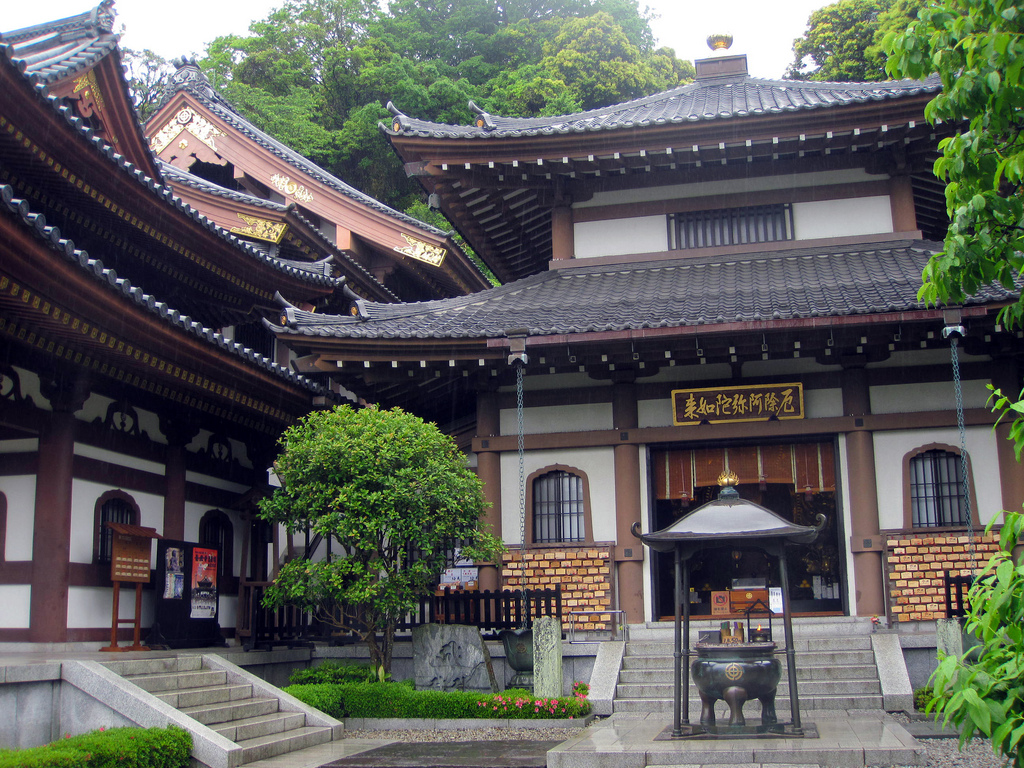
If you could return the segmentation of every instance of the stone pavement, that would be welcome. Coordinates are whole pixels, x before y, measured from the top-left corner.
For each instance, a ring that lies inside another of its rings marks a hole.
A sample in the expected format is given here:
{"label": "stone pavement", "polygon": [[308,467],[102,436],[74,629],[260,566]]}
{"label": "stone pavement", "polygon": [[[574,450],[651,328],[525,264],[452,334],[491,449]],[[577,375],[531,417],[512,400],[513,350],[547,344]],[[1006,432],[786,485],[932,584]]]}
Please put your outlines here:
{"label": "stone pavement", "polygon": [[863,768],[867,766],[912,766],[926,763],[925,748],[901,725],[881,711],[857,711],[809,714],[805,718],[805,725],[814,724],[819,738],[730,739],[726,740],[659,740],[670,719],[664,714],[618,714],[590,726],[566,742],[538,741],[483,741],[403,743],[348,738],[289,755],[257,762],[246,768],[476,768],[644,768],[648,766],[677,766],[689,768],[735,765],[774,768],[825,766],[840,768]]}

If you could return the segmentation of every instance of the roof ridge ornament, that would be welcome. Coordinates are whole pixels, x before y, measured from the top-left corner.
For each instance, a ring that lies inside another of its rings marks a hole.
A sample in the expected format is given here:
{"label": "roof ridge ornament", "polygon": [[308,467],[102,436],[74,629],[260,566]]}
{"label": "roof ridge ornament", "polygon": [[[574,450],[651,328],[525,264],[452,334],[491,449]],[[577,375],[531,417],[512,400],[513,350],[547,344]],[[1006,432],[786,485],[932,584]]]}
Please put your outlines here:
{"label": "roof ridge ornament", "polygon": [[497,127],[490,114],[477,105],[473,100],[469,100],[468,107],[478,115],[475,121],[476,127],[488,131],[496,130]]}

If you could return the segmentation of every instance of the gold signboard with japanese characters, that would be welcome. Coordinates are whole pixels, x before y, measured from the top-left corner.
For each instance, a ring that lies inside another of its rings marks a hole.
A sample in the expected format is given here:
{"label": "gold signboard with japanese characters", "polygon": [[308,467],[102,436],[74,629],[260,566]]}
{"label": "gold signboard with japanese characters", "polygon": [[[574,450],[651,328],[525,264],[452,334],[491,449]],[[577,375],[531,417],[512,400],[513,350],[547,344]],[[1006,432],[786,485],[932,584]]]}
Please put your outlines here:
{"label": "gold signboard with japanese characters", "polygon": [[748,422],[804,418],[803,392],[801,383],[734,386],[672,390],[673,424],[679,426],[707,423]]}
{"label": "gold signboard with japanese characters", "polygon": [[122,524],[108,523],[112,533],[111,580],[148,583],[151,577],[150,564],[151,543],[153,538],[157,538],[155,529],[143,529],[136,526],[129,526]]}

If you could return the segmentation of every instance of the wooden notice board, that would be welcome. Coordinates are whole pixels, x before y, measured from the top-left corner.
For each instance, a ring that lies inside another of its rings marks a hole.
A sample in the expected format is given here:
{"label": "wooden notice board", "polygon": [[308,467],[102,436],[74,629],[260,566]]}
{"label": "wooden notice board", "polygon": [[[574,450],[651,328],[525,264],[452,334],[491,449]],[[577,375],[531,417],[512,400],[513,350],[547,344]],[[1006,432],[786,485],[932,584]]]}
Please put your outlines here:
{"label": "wooden notice board", "polygon": [[[111,637],[110,645],[99,650],[105,651],[148,650],[140,643],[140,631],[142,584],[151,581],[150,564],[151,540],[163,538],[155,529],[109,521],[105,524],[112,530],[111,549],[111,579],[113,583],[113,591]],[[135,583],[135,614],[133,619],[119,619],[120,586],[122,582]],[[133,645],[125,647],[118,647],[117,630],[120,624],[133,624]]]}
{"label": "wooden notice board", "polygon": [[155,529],[108,521],[108,526],[112,531],[111,581],[148,583],[151,578],[150,564],[151,558],[151,540],[161,538]]}

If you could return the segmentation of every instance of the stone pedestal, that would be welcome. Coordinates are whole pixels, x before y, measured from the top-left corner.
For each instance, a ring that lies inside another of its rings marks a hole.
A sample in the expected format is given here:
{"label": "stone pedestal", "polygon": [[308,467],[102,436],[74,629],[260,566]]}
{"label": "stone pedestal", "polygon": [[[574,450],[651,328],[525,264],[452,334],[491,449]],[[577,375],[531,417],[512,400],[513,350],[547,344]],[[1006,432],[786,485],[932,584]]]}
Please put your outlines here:
{"label": "stone pedestal", "polygon": [[539,697],[551,698],[563,696],[561,622],[555,617],[540,617],[535,620],[533,625],[534,643],[534,694]]}
{"label": "stone pedestal", "polygon": [[477,627],[459,625],[427,624],[413,629],[413,659],[416,690],[439,690],[443,691],[466,690],[492,693],[499,691],[488,650]]}

